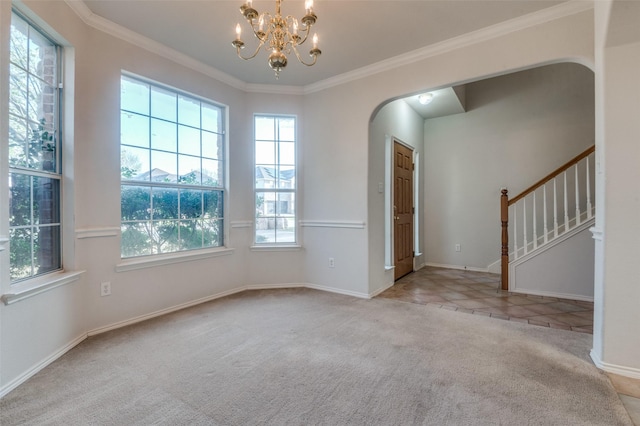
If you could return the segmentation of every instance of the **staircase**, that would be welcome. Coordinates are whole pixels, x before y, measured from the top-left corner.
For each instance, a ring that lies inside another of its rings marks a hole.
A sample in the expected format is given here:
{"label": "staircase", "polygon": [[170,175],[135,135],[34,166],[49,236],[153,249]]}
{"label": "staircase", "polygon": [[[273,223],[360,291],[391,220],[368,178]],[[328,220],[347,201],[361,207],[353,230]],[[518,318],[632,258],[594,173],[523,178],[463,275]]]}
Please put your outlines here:
{"label": "staircase", "polygon": [[[590,243],[585,240],[589,227],[594,224],[595,179],[595,145],[588,149],[519,194],[509,199],[507,188],[501,190],[501,208],[502,239],[501,260],[502,290],[516,291],[516,274],[518,270],[543,276],[530,278],[543,280],[545,271],[553,273],[565,269],[574,270],[573,276],[582,269],[575,264],[588,262]],[[543,289],[537,292],[542,295],[549,293],[562,296],[562,291],[549,292]],[[571,289],[567,296],[575,296]],[[549,251],[556,250],[555,254]]]}

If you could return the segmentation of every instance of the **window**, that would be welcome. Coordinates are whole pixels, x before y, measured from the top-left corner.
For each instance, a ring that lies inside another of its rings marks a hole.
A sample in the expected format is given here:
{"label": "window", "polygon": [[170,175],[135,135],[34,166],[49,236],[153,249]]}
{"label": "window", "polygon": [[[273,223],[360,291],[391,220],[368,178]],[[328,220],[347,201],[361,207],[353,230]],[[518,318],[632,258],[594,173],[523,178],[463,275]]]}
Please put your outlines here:
{"label": "window", "polygon": [[11,18],[10,41],[9,121],[8,148],[9,174],[9,219],[10,275],[11,283],[62,269],[61,246],[61,208],[60,116],[60,89],[59,80],[60,48],[47,37],[14,11]]}
{"label": "window", "polygon": [[224,138],[225,108],[159,85],[124,75],[121,79],[121,252],[122,258],[223,246],[224,157]]}
{"label": "window", "polygon": [[255,116],[255,197],[256,201],[255,244],[264,244],[296,243],[296,216],[295,212],[296,178],[296,121],[294,117],[284,116],[261,116]]}

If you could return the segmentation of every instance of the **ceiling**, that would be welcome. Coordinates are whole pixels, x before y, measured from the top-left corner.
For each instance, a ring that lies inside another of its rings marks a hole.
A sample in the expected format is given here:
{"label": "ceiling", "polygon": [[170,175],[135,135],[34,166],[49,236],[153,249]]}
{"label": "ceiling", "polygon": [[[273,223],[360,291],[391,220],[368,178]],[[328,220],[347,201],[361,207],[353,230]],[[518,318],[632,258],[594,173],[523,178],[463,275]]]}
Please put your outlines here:
{"label": "ceiling", "polygon": [[[243,39],[247,45],[255,46],[249,35],[249,28],[239,11],[242,0],[83,0],[92,18],[103,18],[138,34],[155,41],[248,84],[269,85],[305,86],[373,65],[389,58],[557,5],[564,1],[528,0],[367,0],[315,0],[314,7],[318,19],[313,31],[317,32],[322,53],[314,67],[305,67],[290,56],[288,65],[277,80],[267,64],[267,52],[261,52],[252,61],[243,61],[237,57],[231,42],[235,37],[235,26],[239,21],[243,27]],[[301,18],[304,11],[304,0],[283,0],[282,13]],[[275,1],[255,0],[252,6],[259,11],[274,12]],[[309,47],[305,46],[302,53],[306,56]]]}

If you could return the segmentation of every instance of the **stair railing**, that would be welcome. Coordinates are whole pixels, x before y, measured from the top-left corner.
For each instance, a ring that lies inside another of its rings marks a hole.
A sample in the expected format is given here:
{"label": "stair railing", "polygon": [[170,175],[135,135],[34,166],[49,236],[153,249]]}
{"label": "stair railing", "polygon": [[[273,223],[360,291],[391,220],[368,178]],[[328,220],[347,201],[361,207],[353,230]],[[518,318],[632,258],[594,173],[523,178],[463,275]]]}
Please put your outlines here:
{"label": "stair railing", "polygon": [[[588,149],[509,200],[507,188],[501,189],[501,290],[508,290],[508,276],[510,258],[515,260],[548,243],[578,226],[583,222],[592,218],[594,210],[594,175],[592,171],[595,165],[595,145]],[[511,255],[509,251],[509,216],[513,217],[513,240]],[[562,211],[558,212],[559,204]]]}

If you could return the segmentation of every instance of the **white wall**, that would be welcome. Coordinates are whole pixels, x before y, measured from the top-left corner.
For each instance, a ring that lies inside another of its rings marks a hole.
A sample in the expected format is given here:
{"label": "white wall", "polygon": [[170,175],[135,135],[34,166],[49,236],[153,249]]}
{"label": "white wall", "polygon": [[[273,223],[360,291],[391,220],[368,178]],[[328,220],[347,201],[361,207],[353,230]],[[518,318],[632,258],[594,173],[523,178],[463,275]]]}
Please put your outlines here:
{"label": "white wall", "polygon": [[[551,65],[471,83],[466,86],[467,112],[425,121],[425,225],[424,236],[427,263],[484,269],[500,258],[500,189],[506,187],[512,197],[594,144],[594,80],[592,71],[579,64],[565,63]],[[461,245],[461,252],[454,251],[456,243]]]}
{"label": "white wall", "polygon": [[596,109],[601,114],[598,120],[597,135],[598,150],[602,147],[596,184],[605,192],[606,203],[598,212],[594,234],[596,241],[596,298],[594,318],[594,348],[592,356],[598,365],[608,370],[640,379],[640,310],[638,306],[640,299],[640,271],[637,265],[640,258],[640,181],[640,120],[640,78],[637,71],[640,66],[640,28],[637,24],[640,19],[640,3],[615,1],[597,5],[598,43],[598,87]]}
{"label": "white wall", "polygon": [[[386,182],[385,170],[392,168],[393,157],[386,158],[384,147],[386,143],[391,143],[390,152],[393,153],[393,142],[397,140],[413,148],[419,159],[417,171],[414,175],[414,185],[422,186],[424,177],[423,142],[423,127],[424,119],[403,100],[397,100],[387,104],[380,109],[372,119],[369,132],[370,144],[376,149],[370,149],[368,165],[369,182],[368,191],[369,220],[375,223],[384,223],[385,217],[385,193],[378,190],[381,182],[385,191],[391,191]],[[385,244],[392,244],[391,235],[385,235],[385,226],[368,228],[369,247],[369,261],[370,293],[376,293],[394,283],[394,270],[385,270]],[[421,227],[424,220],[424,201],[422,196],[418,200],[414,200],[416,215],[415,226]],[[415,258],[414,262],[417,268],[423,265],[423,254]],[[414,252],[419,253],[423,247],[414,245]]]}
{"label": "white wall", "polygon": [[522,262],[517,261],[510,264],[510,288],[513,292],[578,300],[592,301],[594,293],[594,244],[591,232],[584,226],[581,231],[576,233],[569,238],[561,238],[540,250],[533,256]]}

